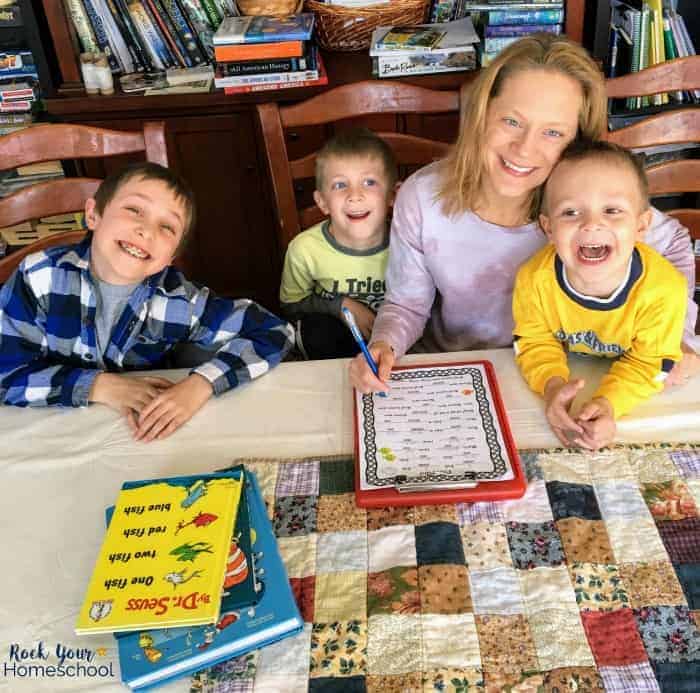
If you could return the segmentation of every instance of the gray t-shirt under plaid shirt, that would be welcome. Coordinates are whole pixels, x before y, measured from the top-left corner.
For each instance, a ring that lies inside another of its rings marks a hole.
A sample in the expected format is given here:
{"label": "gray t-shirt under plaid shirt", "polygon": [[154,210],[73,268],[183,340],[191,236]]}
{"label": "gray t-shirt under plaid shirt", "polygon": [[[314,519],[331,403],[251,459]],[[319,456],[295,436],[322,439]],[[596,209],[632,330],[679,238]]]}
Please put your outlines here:
{"label": "gray t-shirt under plaid shirt", "polygon": [[120,285],[110,284],[95,277],[94,282],[96,305],[96,315],[95,320],[97,349],[100,368],[104,368],[104,361],[103,357],[109,343],[110,336],[126,305],[132,292],[140,284]]}

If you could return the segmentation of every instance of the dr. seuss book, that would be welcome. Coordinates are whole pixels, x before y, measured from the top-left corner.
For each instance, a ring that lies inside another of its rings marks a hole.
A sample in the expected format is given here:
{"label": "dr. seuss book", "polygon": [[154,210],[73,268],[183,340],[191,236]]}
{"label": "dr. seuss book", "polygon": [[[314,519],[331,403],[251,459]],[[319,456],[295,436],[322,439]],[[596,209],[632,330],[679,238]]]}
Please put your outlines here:
{"label": "dr. seuss book", "polygon": [[[243,530],[238,538],[236,558],[231,554],[229,564],[234,562],[254,577],[258,602],[248,606],[241,606],[237,595],[238,584],[225,589],[221,602],[221,615],[215,625],[186,628],[173,628],[126,633],[117,637],[122,680],[133,689],[140,690],[158,685],[272,643],[299,632],[303,625],[276,542],[261,493],[254,474],[245,472],[245,494],[249,506],[250,531],[247,538]],[[194,679],[204,676],[206,672],[200,672]]]}
{"label": "dr. seuss book", "polygon": [[77,634],[85,634],[214,623],[219,617],[221,589],[242,486],[241,474],[237,472],[124,483],[110,521],[75,628]]}

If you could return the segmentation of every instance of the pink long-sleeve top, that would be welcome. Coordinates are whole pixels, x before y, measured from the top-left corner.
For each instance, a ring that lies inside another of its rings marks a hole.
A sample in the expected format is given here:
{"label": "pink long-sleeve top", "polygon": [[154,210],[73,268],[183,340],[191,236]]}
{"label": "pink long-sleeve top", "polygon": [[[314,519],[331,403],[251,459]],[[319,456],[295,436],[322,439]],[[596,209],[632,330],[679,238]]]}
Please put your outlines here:
{"label": "pink long-sleeve top", "polygon": [[[518,227],[504,227],[487,222],[468,211],[451,218],[442,213],[440,202],[435,200],[438,163],[426,166],[409,177],[400,188],[394,208],[386,282],[387,288],[385,300],[374,323],[372,341],[385,341],[393,347],[398,358],[423,336],[424,350],[435,352],[505,347],[512,343],[512,296],[515,277],[519,266],[548,242],[536,222]],[[698,350],[699,342],[694,332],[698,308],[692,299],[695,282],[694,258],[688,231],[674,219],[653,209],[653,220],[644,240],[669,260],[688,279],[689,295],[684,342]]]}

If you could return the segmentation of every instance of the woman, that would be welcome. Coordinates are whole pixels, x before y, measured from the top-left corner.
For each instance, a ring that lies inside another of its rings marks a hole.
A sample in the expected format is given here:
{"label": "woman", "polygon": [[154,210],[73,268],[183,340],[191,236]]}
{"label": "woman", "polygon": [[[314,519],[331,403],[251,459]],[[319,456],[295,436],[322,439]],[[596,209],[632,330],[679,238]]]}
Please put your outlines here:
{"label": "woman", "polygon": [[[510,46],[478,76],[461,117],[459,137],[449,156],[416,172],[400,188],[394,209],[387,274],[387,295],[374,323],[370,350],[378,365],[379,377],[375,377],[361,354],[350,363],[350,381],[360,392],[387,391],[386,381],[393,363],[423,336],[420,350],[432,352],[504,347],[512,344],[512,291],[517,268],[547,242],[535,221],[541,188],[566,145],[578,135],[598,139],[606,131],[607,107],[604,79],[585,49],[563,37],[537,33]],[[645,239],[688,277],[690,287],[683,362],[676,366],[675,381],[680,381],[700,369],[700,361],[692,349],[697,308],[692,300],[694,260],[687,230],[676,221],[655,210],[652,225]]]}

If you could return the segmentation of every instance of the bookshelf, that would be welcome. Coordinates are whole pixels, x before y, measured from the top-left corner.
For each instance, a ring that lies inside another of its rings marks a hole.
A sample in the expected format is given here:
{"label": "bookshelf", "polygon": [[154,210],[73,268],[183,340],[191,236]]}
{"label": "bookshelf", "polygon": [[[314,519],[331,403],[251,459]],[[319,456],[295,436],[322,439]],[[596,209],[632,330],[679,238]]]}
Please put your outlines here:
{"label": "bookshelf", "polygon": [[[206,284],[223,295],[251,297],[272,308],[278,305],[278,288],[281,271],[269,184],[255,107],[256,103],[273,99],[286,102],[302,100],[326,88],[371,78],[371,61],[366,53],[324,53],[329,79],[329,86],[227,96],[221,91],[205,94],[149,96],[116,93],[112,96],[85,96],[78,63],[78,41],[60,0],[41,0],[60,68],[61,78],[54,97],[45,101],[51,117],[62,121],[122,129],[139,129],[145,120],[165,120],[167,129],[170,166],[184,176],[193,187],[198,204],[198,223],[182,260],[183,269],[192,279]],[[370,127],[419,134],[448,142],[455,141],[458,124],[457,113],[436,116],[381,116],[362,122]],[[332,133],[326,128],[298,128],[290,134],[287,143],[291,155],[315,149]],[[475,73],[466,72],[406,78],[401,80],[435,89],[458,89],[463,82],[473,80]],[[577,41],[582,40],[586,0],[566,0],[566,33]],[[113,167],[124,165],[117,156],[109,160],[88,162],[84,169],[85,174],[101,177]],[[305,197],[310,191],[301,189],[299,193]]]}

